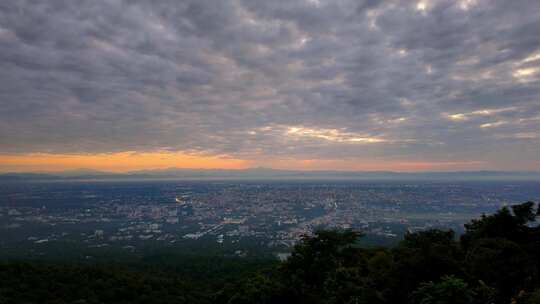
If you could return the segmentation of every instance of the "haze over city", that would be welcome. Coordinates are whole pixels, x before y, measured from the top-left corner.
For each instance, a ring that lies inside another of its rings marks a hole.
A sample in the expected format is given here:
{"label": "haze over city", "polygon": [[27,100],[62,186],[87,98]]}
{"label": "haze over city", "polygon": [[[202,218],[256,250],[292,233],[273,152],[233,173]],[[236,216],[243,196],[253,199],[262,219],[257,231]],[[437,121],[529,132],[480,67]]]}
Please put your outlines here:
{"label": "haze over city", "polygon": [[207,168],[238,169],[260,167],[297,170],[418,171],[500,170],[540,171],[540,1],[451,1],[305,0],[271,1],[244,0],[226,1],[1,1],[0,6],[0,172],[60,171],[81,168],[119,172],[168,168]]}

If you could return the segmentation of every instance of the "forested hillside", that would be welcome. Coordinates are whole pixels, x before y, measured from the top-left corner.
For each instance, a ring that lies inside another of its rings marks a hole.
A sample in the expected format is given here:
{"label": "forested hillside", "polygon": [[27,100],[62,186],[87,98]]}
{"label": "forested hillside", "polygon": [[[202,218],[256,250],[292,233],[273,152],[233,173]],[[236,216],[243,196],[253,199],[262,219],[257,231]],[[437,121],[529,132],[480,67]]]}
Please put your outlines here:
{"label": "forested hillside", "polygon": [[287,261],[280,263],[266,261],[252,262],[198,263],[196,267],[189,267],[192,263],[180,263],[181,267],[152,266],[139,268],[101,265],[46,264],[34,262],[5,262],[0,265],[0,303],[247,303],[352,303],[474,304],[501,303],[540,304],[540,228],[534,223],[540,212],[540,207],[531,202],[505,207],[494,214],[483,216],[468,223],[464,234],[457,238],[453,231],[432,230],[410,233],[394,248],[362,248],[356,244],[362,233],[353,231],[324,230],[303,238]]}

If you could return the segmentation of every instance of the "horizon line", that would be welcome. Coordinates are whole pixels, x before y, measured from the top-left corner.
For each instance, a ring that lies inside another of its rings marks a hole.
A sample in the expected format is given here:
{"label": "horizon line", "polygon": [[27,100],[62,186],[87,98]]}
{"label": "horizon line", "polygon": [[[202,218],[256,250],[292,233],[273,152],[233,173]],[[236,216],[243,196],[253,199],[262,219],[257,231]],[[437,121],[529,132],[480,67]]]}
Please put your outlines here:
{"label": "horizon line", "polygon": [[285,171],[288,172],[325,173],[385,173],[404,174],[427,173],[505,173],[531,173],[540,174],[540,170],[513,170],[491,169],[461,170],[419,170],[415,171],[411,170],[356,170],[330,169],[289,169],[266,167],[229,168],[200,168],[178,167],[171,167],[167,168],[144,169],[121,171],[115,171],[101,170],[89,168],[77,168],[73,169],[45,171],[41,170],[15,171],[4,171],[0,170],[0,174],[4,175],[9,174],[48,174],[77,173],[79,170],[81,174],[90,173],[97,173],[116,174],[120,175],[125,174],[135,174],[149,172],[162,172],[171,170],[186,171],[230,171],[237,172],[253,170]]}

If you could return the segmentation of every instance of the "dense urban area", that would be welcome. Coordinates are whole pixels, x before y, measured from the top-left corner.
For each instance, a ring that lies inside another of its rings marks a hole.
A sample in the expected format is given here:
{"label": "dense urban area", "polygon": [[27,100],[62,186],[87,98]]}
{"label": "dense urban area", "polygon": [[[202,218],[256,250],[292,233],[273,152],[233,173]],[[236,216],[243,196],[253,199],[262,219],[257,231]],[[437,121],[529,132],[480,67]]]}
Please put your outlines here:
{"label": "dense urban area", "polygon": [[435,228],[450,228],[461,234],[465,222],[484,213],[490,213],[505,205],[515,202],[540,199],[540,187],[534,182],[405,182],[230,182],[155,182],[98,182],[6,183],[0,189],[0,214],[1,232],[0,247],[4,255],[23,255],[34,256],[47,255],[51,248],[65,246],[94,249],[86,252],[84,258],[93,258],[90,253],[113,249],[137,254],[150,249],[169,248],[194,251],[211,249],[220,254],[243,257],[263,252],[284,259],[300,238],[322,228],[350,229],[365,232],[364,242],[370,245],[392,245],[397,243],[405,233]]}

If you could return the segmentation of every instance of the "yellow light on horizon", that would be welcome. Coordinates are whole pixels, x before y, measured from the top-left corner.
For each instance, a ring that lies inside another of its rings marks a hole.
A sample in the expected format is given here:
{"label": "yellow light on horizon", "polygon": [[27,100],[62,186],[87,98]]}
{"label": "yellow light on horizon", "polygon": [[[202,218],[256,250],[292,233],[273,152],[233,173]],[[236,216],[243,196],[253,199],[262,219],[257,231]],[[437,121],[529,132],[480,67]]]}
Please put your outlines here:
{"label": "yellow light on horizon", "polygon": [[202,155],[179,152],[160,151],[154,152],[146,152],[124,151],[126,152],[89,154],[63,154],[41,153],[17,154],[6,154],[0,155],[0,170],[5,171],[60,171],[81,168],[88,168],[99,170],[118,172],[123,172],[135,170],[158,169],[164,169],[173,167],[193,169],[211,169],[215,168],[232,169],[240,169],[249,167],[250,161],[219,155]]}
{"label": "yellow light on horizon", "polygon": [[[0,172],[27,172],[46,171],[50,172],[70,170],[84,168],[112,172],[123,172],[141,170],[176,168],[191,169],[244,169],[262,166],[277,169],[302,170],[342,170],[346,171],[379,170],[402,171],[435,170],[482,168],[487,164],[483,161],[469,160],[443,161],[394,160],[386,159],[353,158],[339,159],[329,159],[309,158],[309,156],[287,157],[241,159],[224,156],[213,156],[193,155],[177,152],[129,152],[90,154],[61,154],[39,153],[12,155],[0,154]],[[532,134],[520,134],[518,138],[533,138]],[[352,139],[355,140],[364,141],[364,139]]]}

